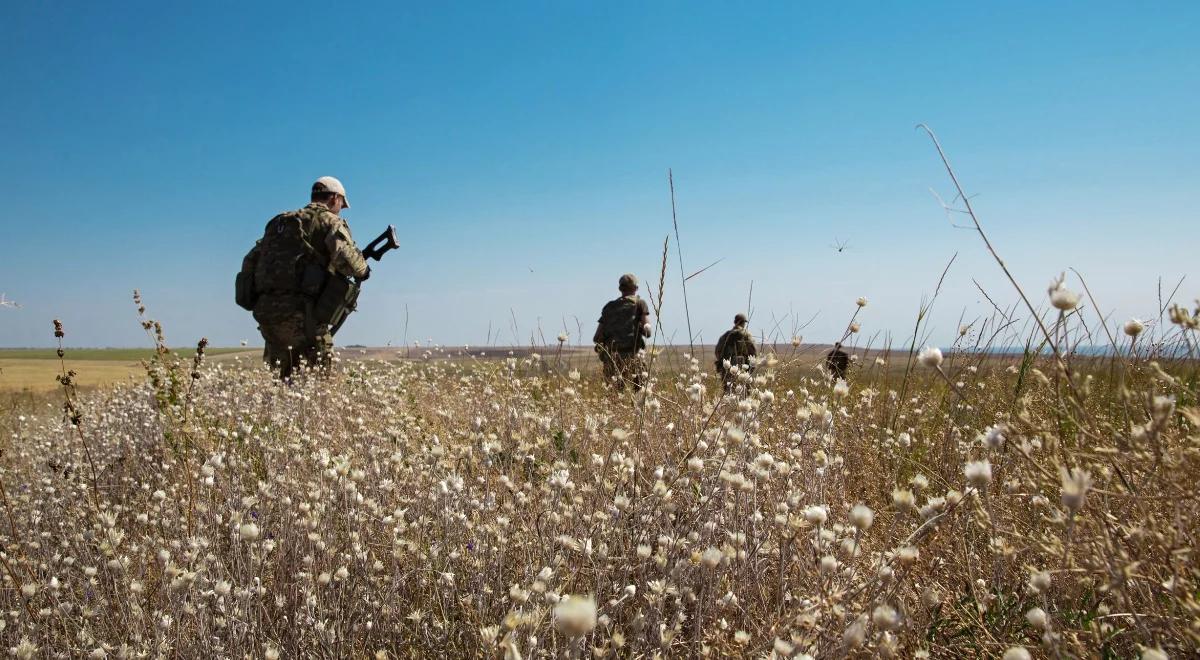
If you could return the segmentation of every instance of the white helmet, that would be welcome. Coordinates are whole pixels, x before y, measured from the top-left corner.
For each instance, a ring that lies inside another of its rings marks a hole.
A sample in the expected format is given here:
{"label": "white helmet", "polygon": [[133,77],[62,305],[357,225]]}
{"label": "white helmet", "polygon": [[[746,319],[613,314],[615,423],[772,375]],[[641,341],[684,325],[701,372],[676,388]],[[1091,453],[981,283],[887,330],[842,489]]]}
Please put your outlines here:
{"label": "white helmet", "polygon": [[337,178],[330,176],[322,176],[315,181],[312,186],[312,194],[325,193],[335,193],[341,195],[345,201],[344,207],[349,209],[350,205],[343,185]]}

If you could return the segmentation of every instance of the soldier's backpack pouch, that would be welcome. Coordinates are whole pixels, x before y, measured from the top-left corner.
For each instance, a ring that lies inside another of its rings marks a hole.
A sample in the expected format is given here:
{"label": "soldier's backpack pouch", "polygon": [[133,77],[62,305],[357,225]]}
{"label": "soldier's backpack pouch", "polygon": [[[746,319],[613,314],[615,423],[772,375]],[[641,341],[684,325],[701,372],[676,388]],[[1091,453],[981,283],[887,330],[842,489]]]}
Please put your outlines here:
{"label": "soldier's backpack pouch", "polygon": [[360,288],[358,284],[351,279],[338,274],[329,274],[327,281],[319,296],[314,302],[313,309],[313,320],[316,325],[328,325],[331,331],[339,327],[346,317],[355,310]]}
{"label": "soldier's backpack pouch", "polygon": [[257,295],[255,287],[255,272],[258,260],[260,242],[256,242],[255,246],[244,256],[242,267],[235,279],[235,302],[241,307],[249,311],[253,311],[257,300]]}

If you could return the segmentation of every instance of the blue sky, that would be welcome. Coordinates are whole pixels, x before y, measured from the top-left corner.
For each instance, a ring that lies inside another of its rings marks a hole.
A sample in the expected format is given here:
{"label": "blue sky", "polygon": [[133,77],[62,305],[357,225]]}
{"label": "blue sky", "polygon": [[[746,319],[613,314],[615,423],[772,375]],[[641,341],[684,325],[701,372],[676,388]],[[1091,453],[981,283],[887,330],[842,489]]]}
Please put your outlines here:
{"label": "blue sky", "polygon": [[[950,197],[950,184],[918,122],[937,130],[994,241],[1022,283],[1040,300],[1052,275],[1075,266],[1113,319],[1156,316],[1155,283],[1187,276],[1180,295],[1194,299],[1200,162],[1200,5],[1193,3],[836,3],[381,3],[70,3],[13,4],[0,31],[0,65],[7,88],[0,114],[9,130],[0,158],[0,178],[7,183],[0,289],[24,307],[0,310],[0,346],[49,346],[53,317],[65,320],[71,346],[145,345],[129,295],[136,286],[176,346],[206,335],[218,346],[259,340],[251,317],[232,303],[232,282],[242,256],[274,213],[304,205],[311,180],[328,173],[344,180],[354,207],[345,213],[361,245],[391,222],[404,234],[403,246],[378,266],[338,343],[386,344],[408,339],[483,344],[490,324],[502,342],[525,341],[540,322],[547,339],[580,321],[586,339],[622,271],[656,280],[663,238],[672,231],[666,169],[674,168],[686,270],[725,260],[688,284],[693,328],[711,342],[744,307],[753,280],[754,331],[790,313],[805,320],[820,313],[803,334],[814,343],[836,340],[859,295],[872,301],[862,314],[865,335],[890,331],[901,340],[948,259],[959,252],[933,316],[936,341],[952,338],[959,319],[987,313],[973,278],[1002,303],[1015,298],[974,234],[952,228],[928,189]],[[669,336],[687,342],[673,239],[663,318]],[[828,247],[836,238],[850,242],[843,254]]]}

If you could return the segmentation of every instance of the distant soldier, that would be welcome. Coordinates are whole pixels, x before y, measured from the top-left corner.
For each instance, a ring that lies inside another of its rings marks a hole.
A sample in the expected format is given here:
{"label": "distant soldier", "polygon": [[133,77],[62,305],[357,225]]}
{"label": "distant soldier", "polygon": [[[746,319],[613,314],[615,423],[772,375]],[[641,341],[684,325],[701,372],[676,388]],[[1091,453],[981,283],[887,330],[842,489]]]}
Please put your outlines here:
{"label": "distant soldier", "polygon": [[826,355],[825,365],[831,376],[832,380],[845,380],[850,360],[849,356],[846,352],[842,350],[842,345],[839,341],[830,352]]}
{"label": "distant soldier", "polygon": [[736,383],[736,373],[749,373],[752,369],[751,358],[757,355],[757,351],[753,337],[746,328],[749,319],[743,314],[739,313],[734,318],[733,327],[720,336],[715,351],[716,359],[715,364],[717,371],[722,377],[726,391],[731,390]]}
{"label": "distant soldier", "polygon": [[361,282],[369,277],[370,269],[352,237],[347,223],[338,214],[349,205],[343,185],[337,178],[325,176],[312,183],[310,204],[301,209],[276,215],[266,226],[263,237],[246,256],[237,283],[237,304],[252,310],[265,342],[264,361],[278,369],[281,379],[287,379],[302,361],[311,366],[328,367],[331,358],[332,336],[328,318],[323,318],[316,305],[329,277],[340,276]]}
{"label": "distant soldier", "polygon": [[593,340],[603,366],[605,377],[621,390],[628,381],[636,391],[641,389],[643,365],[639,352],[646,347],[645,339],[651,335],[648,304],[637,295],[639,282],[634,274],[623,274],[619,280],[620,297],[607,303],[603,308]]}

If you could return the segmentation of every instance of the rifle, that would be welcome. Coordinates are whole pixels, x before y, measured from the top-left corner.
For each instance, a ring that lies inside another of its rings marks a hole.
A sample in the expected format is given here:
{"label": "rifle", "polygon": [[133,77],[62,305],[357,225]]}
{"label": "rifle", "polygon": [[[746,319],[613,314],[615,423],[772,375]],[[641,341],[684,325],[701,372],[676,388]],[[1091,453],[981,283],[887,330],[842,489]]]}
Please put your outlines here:
{"label": "rifle", "polygon": [[[380,261],[383,255],[389,251],[398,248],[399,246],[394,225],[389,225],[387,229],[371,242],[362,252],[364,259],[372,259]],[[380,243],[386,243],[381,246]]]}
{"label": "rifle", "polygon": [[[361,282],[334,274],[329,279],[321,296],[321,302],[328,300],[332,303],[329,318],[329,336],[335,335],[351,313],[356,310],[357,299],[361,288]],[[375,259],[378,263],[386,253],[399,247],[395,226],[390,224],[387,229],[371,242],[362,251],[363,259]]]}

